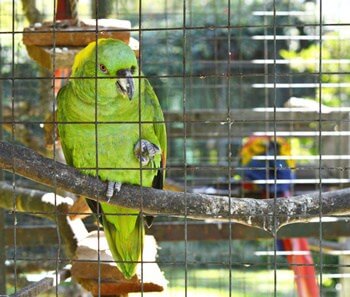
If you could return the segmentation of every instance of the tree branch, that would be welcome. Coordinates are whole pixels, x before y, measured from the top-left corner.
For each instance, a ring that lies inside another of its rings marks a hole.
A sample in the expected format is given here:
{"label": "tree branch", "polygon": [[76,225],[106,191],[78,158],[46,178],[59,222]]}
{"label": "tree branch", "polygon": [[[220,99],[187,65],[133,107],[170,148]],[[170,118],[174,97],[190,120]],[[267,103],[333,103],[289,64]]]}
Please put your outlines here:
{"label": "tree branch", "polygon": [[35,0],[22,0],[22,3],[23,11],[26,17],[30,24],[33,24],[37,22],[41,22],[43,18],[41,14],[35,5]]}
{"label": "tree branch", "polygon": [[[320,214],[326,216],[350,215],[350,188],[324,193],[314,193],[288,198],[268,199],[262,200],[247,198],[233,198],[192,193],[173,192],[138,186],[124,184],[119,192],[114,195],[110,202],[112,204],[132,208],[138,208],[149,214],[158,214],[199,219],[211,219],[236,222],[242,224],[259,228],[275,234],[280,227],[288,224],[309,221],[313,218],[319,218]],[[60,189],[98,201],[107,202],[106,195],[107,184],[95,177],[85,175],[73,168],[42,156],[29,149],[4,142],[0,142],[0,166],[4,169],[56,189]]]}
{"label": "tree branch", "polygon": [[43,201],[43,197],[47,193],[40,190],[36,190],[19,187],[13,187],[9,184],[5,182],[0,182],[0,188],[1,194],[0,203],[0,207],[12,211],[23,212],[44,218],[54,221],[57,225],[61,239],[63,240],[63,245],[67,256],[71,258],[73,257],[77,246],[77,242],[70,226],[67,220],[67,216],[69,209],[67,204],[63,203],[57,204],[57,205]]}

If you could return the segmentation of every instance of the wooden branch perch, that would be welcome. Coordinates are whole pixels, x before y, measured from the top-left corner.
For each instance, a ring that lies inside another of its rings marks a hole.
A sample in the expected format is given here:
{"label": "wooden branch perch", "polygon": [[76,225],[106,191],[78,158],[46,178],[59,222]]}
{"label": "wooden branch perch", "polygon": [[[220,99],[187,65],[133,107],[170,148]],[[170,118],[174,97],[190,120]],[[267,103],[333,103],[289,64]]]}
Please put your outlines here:
{"label": "wooden branch perch", "polygon": [[0,191],[1,195],[0,202],[0,207],[11,211],[22,212],[49,219],[57,224],[60,236],[63,241],[63,245],[67,256],[71,258],[74,254],[77,246],[77,242],[67,220],[68,205],[63,203],[56,205],[43,201],[43,196],[48,193],[38,190],[28,189],[16,186],[14,189],[10,184],[4,182],[0,182]]}
{"label": "wooden branch perch", "polygon": [[[146,213],[155,215],[159,214],[198,219],[210,219],[234,222],[263,229],[274,234],[281,227],[288,224],[302,222],[307,222],[314,218],[326,216],[350,215],[350,188],[324,193],[314,193],[288,198],[284,198],[260,200],[248,198],[235,198],[189,193],[164,191],[145,187],[124,184],[119,192],[114,195],[109,203],[130,208],[139,208]],[[98,201],[107,201],[106,195],[107,184],[95,177],[85,175],[73,168],[42,156],[27,148],[0,141],[0,167],[6,170],[54,188],[68,191]]]}

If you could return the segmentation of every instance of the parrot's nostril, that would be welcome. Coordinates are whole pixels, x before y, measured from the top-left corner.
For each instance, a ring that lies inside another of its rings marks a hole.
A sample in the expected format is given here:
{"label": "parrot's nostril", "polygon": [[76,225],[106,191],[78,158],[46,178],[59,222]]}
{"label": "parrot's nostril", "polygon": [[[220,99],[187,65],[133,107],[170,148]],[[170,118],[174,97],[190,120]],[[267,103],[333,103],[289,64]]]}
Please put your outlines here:
{"label": "parrot's nostril", "polygon": [[127,71],[123,69],[122,70],[118,70],[116,73],[117,77],[120,78],[125,78],[127,74]]}

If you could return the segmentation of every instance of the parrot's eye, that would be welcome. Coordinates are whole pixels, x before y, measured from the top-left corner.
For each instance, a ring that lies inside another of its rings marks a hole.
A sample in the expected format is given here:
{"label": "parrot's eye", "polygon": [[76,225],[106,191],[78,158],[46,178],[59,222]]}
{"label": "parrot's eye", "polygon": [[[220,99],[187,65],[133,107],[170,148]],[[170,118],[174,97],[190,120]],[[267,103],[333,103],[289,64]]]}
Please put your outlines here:
{"label": "parrot's eye", "polygon": [[136,68],[137,67],[133,66],[131,68],[131,73],[134,74]]}
{"label": "parrot's eye", "polygon": [[108,73],[108,71],[105,65],[104,64],[100,64],[99,66],[100,70],[104,73]]}

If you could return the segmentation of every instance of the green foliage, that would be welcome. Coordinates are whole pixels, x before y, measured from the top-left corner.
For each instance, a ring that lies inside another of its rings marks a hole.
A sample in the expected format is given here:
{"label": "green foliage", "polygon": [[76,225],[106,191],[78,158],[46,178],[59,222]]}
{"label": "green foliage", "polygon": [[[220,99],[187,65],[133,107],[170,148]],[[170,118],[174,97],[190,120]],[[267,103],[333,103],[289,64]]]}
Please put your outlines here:
{"label": "green foliage", "polygon": [[[167,263],[170,261],[176,263],[182,263],[185,259],[195,267],[206,268],[212,268],[220,264],[234,267],[238,266],[255,267],[265,267],[269,266],[269,260],[267,257],[257,256],[253,252],[257,250],[269,250],[273,249],[273,241],[271,240],[256,241],[234,240],[230,242],[226,240],[219,241],[190,241],[186,243],[184,242],[160,242],[159,259],[159,263]],[[286,262],[284,257],[279,257],[279,262],[285,264]]]}
{"label": "green foliage", "polygon": [[[252,84],[265,82],[264,74],[274,71],[271,65],[267,71],[263,65],[254,65],[243,62],[258,59],[278,57],[278,49],[288,48],[286,41],[279,41],[277,45],[277,51],[274,50],[274,44],[271,40],[265,44],[263,40],[254,39],[254,36],[260,36],[276,34],[280,35],[289,34],[293,29],[300,35],[309,34],[302,25],[307,21],[301,16],[288,16],[265,17],[254,13],[261,11],[271,11],[275,2],[258,0],[244,1],[231,1],[229,8],[226,0],[212,1],[186,1],[186,3],[173,1],[162,3],[157,1],[151,5],[147,5],[148,1],[143,4],[142,11],[145,15],[153,13],[147,17],[139,18],[139,14],[131,13],[139,10],[137,3],[130,2],[121,2],[118,6],[118,15],[130,20],[135,28],[141,27],[149,29],[141,33],[134,31],[134,37],[141,40],[141,65],[144,72],[150,79],[165,109],[182,110],[185,102],[186,110],[202,108],[227,108],[229,95],[231,108],[248,108],[266,105],[266,90],[251,88]],[[305,10],[305,3],[297,1],[279,1],[276,10]],[[283,90],[278,94],[280,106],[288,95],[287,90]],[[274,99],[274,92],[268,91],[267,106],[272,106]],[[288,72],[288,67],[278,66],[275,70],[280,73]],[[288,25],[287,27],[277,26],[274,33],[273,26],[274,22],[278,25]],[[298,47],[305,47],[310,43],[301,43]],[[186,30],[182,29],[184,21],[186,25]],[[228,73],[231,75],[228,79],[224,76]],[[185,9],[187,15],[182,15]],[[271,76],[265,78],[271,80]]]}
{"label": "green foliage", "polygon": [[[239,269],[233,269],[230,271],[224,266],[208,269],[198,269],[189,267],[186,276],[183,268],[175,267],[169,267],[164,269],[165,275],[169,282],[169,291],[172,296],[184,296],[185,278],[187,282],[186,290],[189,296],[199,296],[220,297],[228,296],[231,290],[233,296],[242,297],[253,297],[258,296],[265,297],[272,296],[274,291],[274,278],[273,271],[263,270],[257,270],[249,268]],[[289,270],[282,269],[278,271],[277,279],[278,285],[276,289],[277,296],[293,296],[293,273]]]}
{"label": "green foliage", "polygon": [[[322,47],[318,44],[313,44],[306,48],[299,51],[287,50],[281,50],[280,55],[285,59],[290,61],[290,66],[293,71],[297,73],[312,73],[316,74],[322,72],[321,76],[321,83],[330,83],[335,84],[350,83],[350,64],[344,59],[350,59],[350,40],[342,38],[339,33],[332,32],[324,36],[326,38],[322,43]],[[331,106],[348,106],[350,103],[350,87],[335,87],[322,88],[322,103]],[[316,99],[320,98],[320,91],[317,89]],[[320,65],[320,56],[322,61],[322,65]]]}

